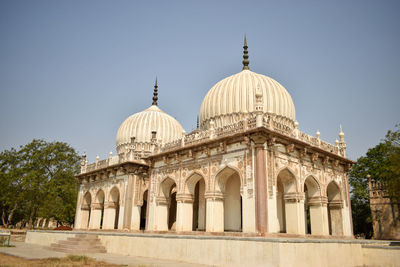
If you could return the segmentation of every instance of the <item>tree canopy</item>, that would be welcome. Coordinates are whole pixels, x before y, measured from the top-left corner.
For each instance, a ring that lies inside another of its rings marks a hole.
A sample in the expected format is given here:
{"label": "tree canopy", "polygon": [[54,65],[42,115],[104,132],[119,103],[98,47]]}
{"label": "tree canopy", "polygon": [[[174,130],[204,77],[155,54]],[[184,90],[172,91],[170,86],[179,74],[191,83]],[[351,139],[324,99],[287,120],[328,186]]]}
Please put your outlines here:
{"label": "tree canopy", "polygon": [[400,130],[397,126],[397,130],[393,131],[389,130],[384,140],[374,147],[369,149],[365,156],[359,158],[350,171],[351,200],[353,215],[354,234],[364,234],[368,238],[372,236],[372,220],[369,202],[368,179],[368,175],[372,179],[380,182],[385,185],[389,197],[398,202],[400,199]]}
{"label": "tree canopy", "polygon": [[74,220],[77,191],[77,185],[74,176],[79,170],[79,157],[75,150],[67,144],[62,142],[47,142],[43,140],[34,139],[33,141],[17,149],[13,148],[0,152],[0,204],[2,224],[6,226],[23,221],[32,225],[36,218],[40,217],[48,219],[53,217],[57,222],[72,224]]}

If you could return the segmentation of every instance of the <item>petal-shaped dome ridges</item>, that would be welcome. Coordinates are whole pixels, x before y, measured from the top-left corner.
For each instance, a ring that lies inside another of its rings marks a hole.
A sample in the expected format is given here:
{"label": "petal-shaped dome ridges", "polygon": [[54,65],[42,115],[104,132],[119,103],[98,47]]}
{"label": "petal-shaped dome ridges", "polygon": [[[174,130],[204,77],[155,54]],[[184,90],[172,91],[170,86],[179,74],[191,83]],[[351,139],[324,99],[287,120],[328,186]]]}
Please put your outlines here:
{"label": "petal-shaped dome ridges", "polygon": [[141,112],[132,115],[125,120],[121,125],[117,133],[116,139],[117,151],[119,153],[124,152],[123,148],[131,143],[131,138],[134,137],[136,146],[135,150],[148,150],[152,141],[152,132],[156,131],[156,139],[158,144],[174,141],[182,137],[184,130],[178,121],[164,112],[156,105],[152,105],[147,109]]}
{"label": "petal-shaped dome ridges", "polygon": [[294,125],[295,120],[295,108],[291,96],[283,86],[273,79],[264,75],[258,74],[247,69],[245,69],[238,73],[222,80],[212,87],[205,97],[202,103],[200,113],[200,120],[202,129],[209,129],[210,120],[214,120],[214,127],[221,127],[233,123],[246,117],[251,113],[255,112],[256,96],[256,90],[262,92],[263,110],[264,113],[276,115],[282,117],[290,123]]}

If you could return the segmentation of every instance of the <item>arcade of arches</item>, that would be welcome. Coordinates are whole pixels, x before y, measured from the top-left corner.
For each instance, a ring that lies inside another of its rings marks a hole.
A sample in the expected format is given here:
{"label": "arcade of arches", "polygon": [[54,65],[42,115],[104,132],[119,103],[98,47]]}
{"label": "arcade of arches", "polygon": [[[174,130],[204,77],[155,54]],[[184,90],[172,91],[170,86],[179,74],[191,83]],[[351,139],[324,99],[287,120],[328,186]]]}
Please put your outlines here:
{"label": "arcade of arches", "polygon": [[[221,163],[220,157],[200,156],[195,160],[188,158],[186,164],[181,161],[166,163],[162,160],[158,161],[153,169],[139,173],[121,169],[114,172],[114,176],[107,179],[92,178],[91,182],[82,183],[79,198],[79,208],[77,212],[76,229],[105,229],[189,232],[203,231],[208,232],[241,232],[258,233],[257,212],[261,209],[256,196],[256,155],[250,151],[255,147],[244,146]],[[266,185],[265,191],[266,195],[264,210],[267,215],[267,233],[280,233],[323,236],[327,235],[340,236],[351,236],[350,215],[345,170],[339,166],[334,169],[324,168],[322,161],[311,162],[304,159],[295,161],[282,146],[276,145],[275,154],[266,149],[262,156],[277,156],[265,161],[266,173],[264,177]],[[288,167],[288,158],[293,161]],[[197,161],[203,164],[194,165]]]}

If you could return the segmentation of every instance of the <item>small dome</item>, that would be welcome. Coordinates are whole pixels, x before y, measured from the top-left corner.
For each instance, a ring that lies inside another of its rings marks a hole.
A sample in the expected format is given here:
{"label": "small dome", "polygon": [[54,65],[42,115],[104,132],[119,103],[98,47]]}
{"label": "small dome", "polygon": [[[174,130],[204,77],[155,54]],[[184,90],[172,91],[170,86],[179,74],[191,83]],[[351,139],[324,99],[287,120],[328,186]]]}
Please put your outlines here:
{"label": "small dome", "polygon": [[[131,142],[131,138],[135,136],[135,143],[140,144],[151,144],[152,132],[156,130],[156,139],[159,144],[173,141],[182,137],[183,129],[179,122],[175,119],[161,110],[158,106],[153,104],[153,105],[141,112],[132,115],[125,120],[121,125],[117,133],[116,139],[117,151],[118,153],[123,152],[123,147]],[[139,146],[143,148],[147,146]]]}
{"label": "small dome", "polygon": [[202,103],[200,113],[201,128],[208,129],[210,120],[214,120],[215,127],[222,127],[242,119],[247,114],[255,111],[256,98],[256,94],[262,93],[263,108],[263,112],[277,115],[286,118],[294,125],[295,120],[295,108],[291,96],[284,87],[272,78],[253,72],[248,69],[245,69],[238,73],[222,80],[212,87],[205,97]]}

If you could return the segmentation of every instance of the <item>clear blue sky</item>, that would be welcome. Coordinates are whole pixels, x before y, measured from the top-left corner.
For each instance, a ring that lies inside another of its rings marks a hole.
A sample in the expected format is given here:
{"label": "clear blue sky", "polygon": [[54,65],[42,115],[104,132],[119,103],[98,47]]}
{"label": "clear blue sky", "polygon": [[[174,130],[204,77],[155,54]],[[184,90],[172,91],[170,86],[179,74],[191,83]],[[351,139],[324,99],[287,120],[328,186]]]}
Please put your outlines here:
{"label": "clear blue sky", "polygon": [[334,144],[342,123],[348,147],[348,156],[354,160],[378,143],[400,120],[400,1],[152,1],[11,1],[1,0],[0,8],[0,151],[28,143],[34,138],[67,142],[80,152],[86,151],[91,162],[97,155],[105,159],[110,151],[115,151],[115,136],[120,124],[130,115],[143,110],[151,104],[154,79],[157,74],[159,82],[159,106],[179,121],[188,132],[194,128],[203,97],[216,82],[241,70],[243,34],[247,33],[251,70],[274,78],[288,90],[294,101],[300,130],[313,135],[319,129],[322,139]]}

